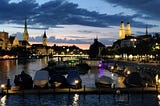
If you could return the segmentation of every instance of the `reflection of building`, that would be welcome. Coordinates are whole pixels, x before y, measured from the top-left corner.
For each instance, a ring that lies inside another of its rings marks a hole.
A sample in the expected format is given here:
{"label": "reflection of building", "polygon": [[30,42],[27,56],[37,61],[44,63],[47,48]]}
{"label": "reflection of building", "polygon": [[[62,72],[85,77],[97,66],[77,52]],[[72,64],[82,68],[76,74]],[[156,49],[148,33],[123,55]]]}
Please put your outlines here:
{"label": "reflection of building", "polygon": [[130,26],[130,24],[131,23],[127,22],[126,28],[125,30],[124,23],[125,22],[121,21],[119,33],[119,39],[123,39],[127,36],[130,36],[132,33]]}

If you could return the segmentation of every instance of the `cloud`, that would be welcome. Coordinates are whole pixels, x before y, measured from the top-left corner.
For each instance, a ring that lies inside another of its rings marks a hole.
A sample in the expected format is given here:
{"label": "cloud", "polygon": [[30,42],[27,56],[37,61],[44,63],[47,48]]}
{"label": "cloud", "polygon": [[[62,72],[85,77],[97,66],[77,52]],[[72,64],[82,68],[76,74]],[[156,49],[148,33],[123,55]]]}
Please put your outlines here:
{"label": "cloud", "polygon": [[147,19],[154,19],[159,20],[160,15],[159,12],[160,14],[160,9],[157,8],[160,6],[160,1],[158,0],[102,0],[113,4],[116,6],[120,6],[122,7],[131,9],[135,11],[140,14],[144,14],[148,16],[146,17],[150,17]]}
{"label": "cloud", "polygon": [[64,36],[67,38],[80,39],[87,38],[84,36],[78,36],[74,35],[76,36],[72,35],[74,36]]}
{"label": "cloud", "polygon": [[21,2],[17,3],[9,3],[10,0],[1,0],[0,3],[1,4],[0,9],[0,15],[1,19],[0,20],[6,23],[23,23],[23,21],[26,16],[29,17],[33,16],[35,14],[34,10],[38,7],[38,4],[34,1],[36,0],[22,0]]}
{"label": "cloud", "polygon": [[[28,24],[33,25],[37,24],[41,26],[41,25],[45,26],[45,28],[55,27],[58,25],[80,25],[98,27],[106,27],[106,28],[114,26],[119,26],[121,20],[125,20],[130,22],[135,24],[131,25],[134,27],[143,28],[146,26],[143,22],[139,22],[134,20],[136,18],[141,16],[137,14],[133,15],[128,15],[126,16],[122,14],[109,15],[105,14],[101,14],[97,12],[84,9],[78,7],[78,4],[73,4],[75,3],[68,2],[65,0],[53,0],[40,5],[34,0],[23,0],[17,3],[10,3],[9,0],[0,0],[0,4],[4,4],[0,6],[0,14],[1,20],[0,18],[0,23],[11,23],[22,24],[24,23],[24,19],[26,16],[28,20]],[[116,2],[111,2],[114,1],[118,1],[117,5],[120,5],[125,4],[120,1],[116,0],[105,0],[107,1],[116,4]],[[125,0],[122,1],[126,1],[125,6],[130,3],[129,1]],[[156,27],[156,25],[153,25],[149,24],[148,27]],[[133,3],[131,6],[134,7],[136,4]],[[37,29],[42,29],[40,28],[34,28]],[[143,7],[145,8],[145,4]],[[158,11],[158,8],[157,10],[154,11]],[[148,17],[143,17],[146,18]]]}
{"label": "cloud", "polygon": [[87,34],[94,33],[99,33],[94,31],[88,30],[79,30],[78,32]]}

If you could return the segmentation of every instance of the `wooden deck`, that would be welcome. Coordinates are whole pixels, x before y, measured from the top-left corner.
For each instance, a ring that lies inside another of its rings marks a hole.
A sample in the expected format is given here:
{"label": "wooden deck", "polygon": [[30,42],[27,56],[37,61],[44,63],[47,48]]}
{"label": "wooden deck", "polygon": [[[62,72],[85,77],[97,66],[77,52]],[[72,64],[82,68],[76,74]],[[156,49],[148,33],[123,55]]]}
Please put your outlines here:
{"label": "wooden deck", "polygon": [[150,88],[85,88],[77,89],[67,88],[59,89],[61,88],[52,89],[54,88],[50,89],[52,88],[46,89],[38,89],[22,90],[3,90],[3,92],[0,94],[4,93],[3,94],[13,95],[14,94],[25,94],[23,95],[28,94],[56,94],[65,93],[63,94],[68,93],[66,94],[75,93],[90,94],[118,94],[133,93],[159,93],[160,89],[160,88],[157,88],[154,87]]}

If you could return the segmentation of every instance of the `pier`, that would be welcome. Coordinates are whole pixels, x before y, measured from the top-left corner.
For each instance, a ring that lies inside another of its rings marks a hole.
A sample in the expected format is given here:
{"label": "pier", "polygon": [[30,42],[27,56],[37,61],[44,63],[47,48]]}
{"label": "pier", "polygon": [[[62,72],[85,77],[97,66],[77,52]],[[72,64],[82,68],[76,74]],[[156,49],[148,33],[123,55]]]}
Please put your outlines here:
{"label": "pier", "polygon": [[28,94],[61,94],[70,93],[68,94],[72,93],[87,94],[121,94],[136,93],[141,93],[139,94],[148,93],[159,93],[159,88],[154,87],[138,88],[85,88],[85,87],[80,89],[64,88],[59,88],[53,89],[55,88],[41,89],[37,89],[21,90],[4,90],[0,93],[3,94],[11,95],[20,94],[25,94],[23,95]]}

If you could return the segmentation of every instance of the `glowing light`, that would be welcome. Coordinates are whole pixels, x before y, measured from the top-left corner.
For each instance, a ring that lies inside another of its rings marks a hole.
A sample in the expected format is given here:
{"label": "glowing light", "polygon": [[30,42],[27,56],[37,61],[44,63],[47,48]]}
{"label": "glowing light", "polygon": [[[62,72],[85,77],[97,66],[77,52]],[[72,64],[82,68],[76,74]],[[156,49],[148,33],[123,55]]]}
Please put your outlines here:
{"label": "glowing light", "polygon": [[[157,99],[158,97],[158,102],[160,100],[160,95],[158,93]],[[159,103],[160,106],[160,102],[157,103]]]}
{"label": "glowing light", "polygon": [[112,72],[111,76],[113,77],[114,75]]}
{"label": "glowing light", "polygon": [[77,80],[74,81],[76,85],[77,84],[80,82]]}
{"label": "glowing light", "polygon": [[145,83],[146,87],[148,87],[148,83]]}
{"label": "glowing light", "polygon": [[129,58],[132,59],[133,57],[133,55],[129,55]]}
{"label": "glowing light", "polygon": [[111,70],[115,69],[114,68],[114,66],[111,66]]}
{"label": "glowing light", "polygon": [[120,90],[116,90],[116,94],[120,94],[122,92]]}
{"label": "glowing light", "polygon": [[160,84],[160,79],[158,79],[158,83]]}
{"label": "glowing light", "polygon": [[102,67],[102,61],[99,62],[99,67]]}
{"label": "glowing light", "polygon": [[158,73],[155,77],[156,81],[157,84],[158,82]]}
{"label": "glowing light", "polygon": [[115,84],[113,82],[111,85],[111,88],[115,88]]}
{"label": "glowing light", "polygon": [[127,74],[128,75],[131,73],[128,69]]}
{"label": "glowing light", "polygon": [[5,87],[5,85],[3,84],[1,84],[1,88],[4,89]]}
{"label": "glowing light", "polygon": [[104,74],[104,72],[102,68],[99,68],[99,76],[105,75]]}

